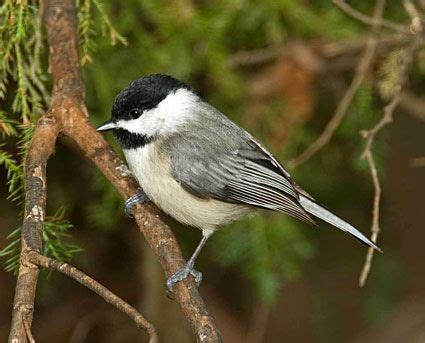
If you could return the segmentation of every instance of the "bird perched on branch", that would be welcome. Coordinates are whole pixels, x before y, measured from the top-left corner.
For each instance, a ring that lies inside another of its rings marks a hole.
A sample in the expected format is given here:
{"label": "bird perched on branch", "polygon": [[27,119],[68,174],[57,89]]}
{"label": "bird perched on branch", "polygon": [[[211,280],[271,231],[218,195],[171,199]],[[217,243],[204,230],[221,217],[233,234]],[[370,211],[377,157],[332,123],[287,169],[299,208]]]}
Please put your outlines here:
{"label": "bird perched on branch", "polygon": [[111,120],[98,127],[98,131],[112,130],[122,147],[129,166],[144,191],[126,200],[126,213],[139,201],[151,200],[166,213],[180,222],[201,229],[203,237],[187,264],[167,280],[167,290],[172,293],[174,284],[192,274],[199,286],[203,275],[194,269],[195,260],[208,239],[219,227],[235,220],[257,208],[280,211],[310,224],[314,224],[313,215],[350,234],[365,244],[379,250],[377,246],[355,228],[320,205],[294,182],[287,171],[255,138],[201,98],[190,86],[167,75],[153,74],[136,80],[118,94],[113,106]]}

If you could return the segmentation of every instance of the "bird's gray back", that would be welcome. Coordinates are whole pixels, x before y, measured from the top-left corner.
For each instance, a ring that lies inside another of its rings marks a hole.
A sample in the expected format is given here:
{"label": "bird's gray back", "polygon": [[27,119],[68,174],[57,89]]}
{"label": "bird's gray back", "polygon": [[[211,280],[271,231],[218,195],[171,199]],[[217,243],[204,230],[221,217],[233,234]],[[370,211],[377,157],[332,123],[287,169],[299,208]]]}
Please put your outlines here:
{"label": "bird's gray back", "polygon": [[298,194],[294,187],[289,175],[270,153],[265,150],[252,136],[210,105],[202,103],[193,119],[177,133],[163,141],[161,150],[169,156],[173,175],[180,184],[188,191],[201,198],[211,198],[223,201],[283,211],[293,216],[308,222],[313,222],[298,202]]}

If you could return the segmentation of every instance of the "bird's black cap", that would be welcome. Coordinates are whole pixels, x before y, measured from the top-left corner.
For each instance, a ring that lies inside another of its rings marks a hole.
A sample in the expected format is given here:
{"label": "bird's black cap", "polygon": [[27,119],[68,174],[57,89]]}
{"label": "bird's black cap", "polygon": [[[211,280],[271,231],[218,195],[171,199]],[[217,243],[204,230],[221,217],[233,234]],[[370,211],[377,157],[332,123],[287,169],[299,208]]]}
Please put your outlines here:
{"label": "bird's black cap", "polygon": [[193,89],[188,85],[170,76],[162,74],[153,74],[148,76],[142,77],[134,81],[119,93],[115,100],[112,111],[112,120],[115,121],[123,119],[133,119],[132,117],[131,110],[136,108],[143,112],[144,110],[156,107],[169,93],[178,89],[183,88],[193,91]]}
{"label": "bird's black cap", "polygon": [[154,137],[152,137],[130,132],[117,126],[117,122],[121,120],[126,120],[137,119],[146,110],[154,108],[172,92],[182,88],[195,92],[190,86],[170,76],[162,74],[153,74],[148,76],[142,77],[134,81],[120,92],[116,98],[112,110],[111,119],[97,128],[98,131],[107,131],[112,130],[124,149],[128,149],[140,147],[145,145],[152,141]]}

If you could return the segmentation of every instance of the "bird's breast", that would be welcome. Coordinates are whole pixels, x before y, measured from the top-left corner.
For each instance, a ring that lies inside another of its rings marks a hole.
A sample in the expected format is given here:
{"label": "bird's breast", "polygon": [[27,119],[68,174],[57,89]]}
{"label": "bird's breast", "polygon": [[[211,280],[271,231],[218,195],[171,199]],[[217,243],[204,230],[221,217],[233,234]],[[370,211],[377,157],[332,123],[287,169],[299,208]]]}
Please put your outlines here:
{"label": "bird's breast", "polygon": [[143,147],[134,149],[124,150],[125,155],[130,168],[138,181],[141,187],[148,197],[160,208],[166,213],[182,223],[205,230],[215,230],[216,227],[230,222],[249,212],[249,209],[243,206],[227,203],[212,199],[202,199],[197,197],[186,191],[172,175],[169,160],[165,154],[159,151],[155,144],[151,143]]}

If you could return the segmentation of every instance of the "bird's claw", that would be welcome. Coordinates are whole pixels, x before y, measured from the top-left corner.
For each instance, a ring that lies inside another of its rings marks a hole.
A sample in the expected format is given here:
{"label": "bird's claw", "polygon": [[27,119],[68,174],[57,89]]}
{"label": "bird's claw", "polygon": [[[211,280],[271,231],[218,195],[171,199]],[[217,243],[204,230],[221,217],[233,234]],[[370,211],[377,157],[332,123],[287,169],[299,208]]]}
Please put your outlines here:
{"label": "bird's claw", "polygon": [[192,275],[193,276],[197,287],[199,287],[201,283],[202,279],[202,273],[198,271],[193,268],[193,265],[187,264],[184,267],[175,273],[167,280],[166,284],[167,288],[167,292],[169,296],[173,294],[174,292],[173,290],[174,284],[185,279],[186,278],[190,275]]}
{"label": "bird's claw", "polygon": [[131,213],[133,206],[140,202],[141,203],[143,203],[149,200],[146,194],[142,191],[141,191],[137,194],[132,196],[125,201],[125,213],[129,218],[133,217],[133,215]]}

